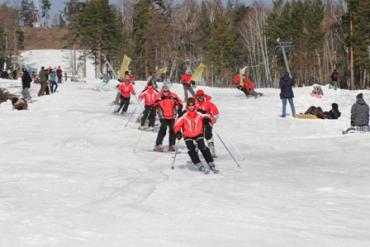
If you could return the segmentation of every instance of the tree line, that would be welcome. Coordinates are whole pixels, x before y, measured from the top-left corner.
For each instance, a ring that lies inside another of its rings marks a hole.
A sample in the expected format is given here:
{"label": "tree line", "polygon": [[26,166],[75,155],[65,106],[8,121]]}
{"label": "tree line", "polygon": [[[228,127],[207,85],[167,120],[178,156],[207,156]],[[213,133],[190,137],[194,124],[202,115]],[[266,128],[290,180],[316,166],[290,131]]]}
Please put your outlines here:
{"label": "tree line", "polygon": [[225,3],[221,0],[185,0],[180,3],[175,3],[170,0],[123,0],[122,6],[111,6],[108,0],[94,0],[86,1],[70,0],[66,4],[59,23],[69,29],[69,40],[74,46],[84,48],[96,56],[97,71],[101,71],[104,60],[109,60],[113,67],[118,68],[125,53],[132,58],[131,67],[137,76],[143,78],[155,72],[158,68],[167,67],[172,80],[178,80],[182,73],[193,70],[202,62],[207,66],[203,76],[205,85],[230,86],[233,75],[246,65],[249,74],[260,87],[276,87],[280,77],[286,70],[284,64],[282,51],[278,46],[279,42],[291,44],[286,50],[292,76],[297,85],[310,85],[314,83],[326,84],[330,79],[330,75],[335,68],[339,71],[341,87],[354,89],[370,87],[370,0],[294,0],[290,1],[276,0],[269,6],[256,2],[247,6],[238,0],[229,0]]}

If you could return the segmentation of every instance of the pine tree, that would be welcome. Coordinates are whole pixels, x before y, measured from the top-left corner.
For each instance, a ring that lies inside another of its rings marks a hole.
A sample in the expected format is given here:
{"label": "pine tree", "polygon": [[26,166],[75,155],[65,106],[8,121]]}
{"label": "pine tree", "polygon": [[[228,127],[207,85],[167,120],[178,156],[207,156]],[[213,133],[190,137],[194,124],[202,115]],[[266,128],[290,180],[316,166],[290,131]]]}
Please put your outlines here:
{"label": "pine tree", "polygon": [[98,73],[101,73],[101,65],[103,53],[118,56],[122,55],[115,52],[119,49],[120,43],[122,40],[122,26],[121,19],[116,10],[105,0],[92,0],[87,3],[84,9],[83,15],[81,16],[80,25],[81,45],[91,51],[96,57],[96,64]]}
{"label": "pine tree", "polygon": [[20,17],[24,25],[32,27],[34,21],[34,8],[33,1],[26,0],[22,0],[21,2],[20,13]]}

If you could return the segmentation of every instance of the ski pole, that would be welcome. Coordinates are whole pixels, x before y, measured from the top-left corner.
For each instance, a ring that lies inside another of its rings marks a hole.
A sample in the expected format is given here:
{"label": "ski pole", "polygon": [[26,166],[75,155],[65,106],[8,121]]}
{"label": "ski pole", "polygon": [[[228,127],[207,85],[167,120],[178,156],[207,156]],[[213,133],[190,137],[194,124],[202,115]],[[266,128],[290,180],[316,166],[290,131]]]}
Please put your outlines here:
{"label": "ski pole", "polygon": [[175,153],[173,157],[172,166],[171,164],[171,169],[174,170],[174,168],[175,164],[178,151],[178,149],[176,143],[176,139],[175,142]]}
{"label": "ski pole", "polygon": [[127,127],[132,117],[136,111],[138,106],[139,105],[136,105],[133,112],[132,112],[125,125],[125,127]]}
{"label": "ski pole", "polygon": [[225,148],[227,152],[228,152],[230,156],[239,168],[241,167],[239,163],[237,161],[232,153],[224,142],[220,135],[216,132],[215,133]]}

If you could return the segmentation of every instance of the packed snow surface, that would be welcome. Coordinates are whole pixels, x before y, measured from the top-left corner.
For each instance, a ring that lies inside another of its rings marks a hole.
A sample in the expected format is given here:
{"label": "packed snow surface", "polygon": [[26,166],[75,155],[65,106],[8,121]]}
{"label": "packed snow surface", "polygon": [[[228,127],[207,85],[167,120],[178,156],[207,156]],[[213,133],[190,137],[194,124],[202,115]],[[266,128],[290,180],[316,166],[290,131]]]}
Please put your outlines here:
{"label": "packed snow surface", "polygon": [[[137,107],[136,99],[132,98],[128,114],[123,116],[113,115],[111,103],[115,96],[115,81],[111,81],[102,92],[94,91],[97,81],[87,79],[87,83],[69,82],[60,85],[58,93],[48,96],[36,97],[39,85],[32,84],[31,92],[35,100],[26,111],[13,111],[9,102],[0,104],[0,246],[52,246],[69,247],[156,246],[167,247],[202,246],[223,247],[228,246],[295,247],[299,246],[342,247],[370,247],[370,134],[356,134],[342,135],[341,131],[349,125],[349,113],[357,92],[324,89],[324,98],[318,99],[309,96],[311,88],[294,88],[297,112],[303,112],[311,105],[318,105],[329,111],[331,103],[337,102],[342,113],[340,120],[299,120],[291,117],[281,118],[281,103],[277,89],[259,89],[266,95],[257,99],[247,99],[237,89],[221,89],[202,87],[219,107],[221,115],[213,130],[220,135],[241,166],[239,169],[215,135],[215,144],[218,157],[215,161],[221,173],[205,175],[191,168],[183,139],[178,144],[179,152],[176,158],[175,169],[171,170],[173,154],[151,152],[156,138],[156,132],[140,132],[135,121],[143,106]],[[19,93],[21,82],[0,80],[0,85]],[[183,96],[180,85],[173,85],[172,90]],[[143,89],[145,82],[137,82],[135,87],[138,92]],[[369,91],[363,91],[365,100],[370,101]],[[131,113],[133,117],[127,125]]]}

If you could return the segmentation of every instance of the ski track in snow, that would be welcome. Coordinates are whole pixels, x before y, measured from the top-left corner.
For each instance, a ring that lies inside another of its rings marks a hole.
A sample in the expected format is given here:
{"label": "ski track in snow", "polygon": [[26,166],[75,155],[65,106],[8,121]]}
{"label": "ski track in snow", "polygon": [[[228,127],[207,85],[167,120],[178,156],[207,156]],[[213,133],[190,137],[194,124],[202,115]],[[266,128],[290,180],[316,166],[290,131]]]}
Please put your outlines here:
{"label": "ski track in snow", "polygon": [[[170,169],[174,154],[152,152],[157,132],[139,131],[136,119],[141,110],[136,112],[127,127],[124,127],[137,102],[132,98],[128,114],[121,116],[113,115],[111,103],[115,96],[115,82],[111,81],[102,92],[94,90],[97,80],[88,80],[87,83],[62,83],[57,94],[37,98],[37,102],[30,104],[30,111],[12,111],[9,101],[0,105],[0,236],[0,246],[172,246],[214,246],[218,247],[233,246],[317,246],[324,247],[341,246],[366,247],[370,245],[370,169],[369,164],[370,134],[352,134],[343,136],[340,131],[348,126],[350,108],[358,92],[324,90],[325,96],[320,100],[310,97],[311,87],[294,89],[296,110],[303,113],[310,105],[319,105],[326,111],[334,101],[338,103],[343,116],[338,120],[299,120],[289,117],[279,118],[281,103],[276,89],[260,89],[266,95],[257,99],[245,99],[238,90],[200,87],[210,94],[220,109],[221,116],[214,128],[222,137],[242,166],[238,169],[215,135],[216,152],[218,157],[215,161],[220,173],[205,175],[191,167],[183,140],[178,145],[179,149],[174,170]],[[11,85],[10,91],[19,93],[19,81],[1,80],[0,85]],[[33,84],[31,90],[33,97],[37,94],[39,85]],[[181,86],[174,84],[173,89],[183,97]],[[370,92],[364,91],[364,99],[370,101]],[[143,88],[144,82],[135,85],[138,92]],[[163,143],[168,146],[168,135]]]}

